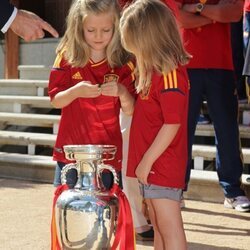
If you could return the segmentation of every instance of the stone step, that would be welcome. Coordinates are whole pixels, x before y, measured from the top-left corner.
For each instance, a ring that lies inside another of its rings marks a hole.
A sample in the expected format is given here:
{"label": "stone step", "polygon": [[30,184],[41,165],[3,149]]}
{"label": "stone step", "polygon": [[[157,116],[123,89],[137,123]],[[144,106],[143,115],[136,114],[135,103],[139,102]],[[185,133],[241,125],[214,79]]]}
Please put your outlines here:
{"label": "stone step", "polygon": [[[50,183],[54,182],[53,181],[54,175],[55,163],[50,156],[30,155],[21,154],[15,153],[8,153],[0,152],[0,177],[20,179]],[[191,178],[188,191],[184,193],[185,198],[190,199],[203,201],[210,202],[222,202],[224,198],[223,192],[219,185],[217,174],[216,172],[210,171],[191,170]],[[250,194],[250,183],[246,180],[250,176],[244,174],[242,177],[243,188],[249,196]]]}
{"label": "stone step", "polygon": [[[42,114],[22,113],[18,113],[0,112],[0,122],[2,122],[7,125],[17,125],[24,126],[22,125],[33,126],[50,127],[56,124],[58,124],[60,117],[60,115],[48,115]],[[209,136],[213,137],[214,135],[214,128],[212,124],[208,124],[206,125],[197,125],[195,135],[198,136]],[[241,125],[239,126],[240,136],[241,138],[245,138],[249,139],[250,137],[250,126]]]}
{"label": "stone step", "polygon": [[[203,125],[197,125],[195,133],[196,136],[209,136],[213,137],[215,135],[214,128],[212,124],[205,124]],[[245,138],[249,139],[250,137],[250,126],[243,125],[239,125],[239,129],[240,135],[241,138]]]}
{"label": "stone step", "polygon": [[0,176],[2,177],[19,179],[35,181],[51,183],[53,182],[55,167],[56,163],[53,161],[51,156],[34,155],[30,155],[14,153],[10,153],[0,152]]}
{"label": "stone step", "polygon": [[18,131],[14,131],[0,130],[0,143],[3,144],[23,145],[27,145],[31,144],[40,145],[49,146],[53,147],[56,137],[56,135],[43,133],[23,132]]}
{"label": "stone step", "polygon": [[0,144],[5,145],[16,145],[27,146],[28,148],[28,154],[33,155],[35,154],[35,147],[39,145],[40,146],[53,147],[55,143],[56,137],[57,136],[53,134],[39,133],[26,132],[12,131],[0,130]]}
{"label": "stone step", "polygon": [[41,80],[13,79],[0,79],[0,91],[1,95],[26,95],[42,96],[47,95],[47,92],[48,80]]}
{"label": "stone step", "polygon": [[[250,103],[238,103],[238,118],[239,124],[250,125]],[[207,103],[205,100],[203,103],[202,109],[204,114],[208,114],[209,117],[209,112],[208,110]]]}
{"label": "stone step", "polygon": [[[20,113],[24,110],[25,105],[30,107],[41,108],[52,108],[50,101],[50,98],[47,96],[28,96],[10,95],[0,95],[0,107],[5,104],[12,105],[12,108],[13,112]],[[0,109],[0,111],[6,111],[4,110]]]}
{"label": "stone step", "polygon": [[[204,161],[206,160],[211,161],[215,160],[216,156],[216,148],[215,146],[203,145],[193,145],[192,150],[192,157],[194,160],[194,168],[198,170],[200,170],[204,169]],[[250,149],[248,148],[243,148],[242,150],[243,158],[243,162],[247,164],[249,164],[250,162]]]}
{"label": "stone step", "polygon": [[239,109],[242,110],[250,110],[250,103],[239,103]]}
{"label": "stone step", "polygon": [[[224,201],[224,195],[222,190],[219,184],[218,176],[216,172],[214,171],[198,170],[192,169],[191,172],[191,177],[189,185],[188,190],[187,192],[184,192],[184,197],[188,199],[203,201],[208,202],[216,202],[220,203]],[[246,193],[246,194],[250,199],[250,175],[244,174],[242,176],[242,188]]]}
{"label": "stone step", "polygon": [[[34,126],[46,127],[50,127],[57,126],[59,122],[60,118],[60,115],[50,115],[42,114],[22,113],[18,113],[0,112],[0,122],[2,122],[7,125]],[[197,125],[195,135],[198,136],[208,136],[213,137],[214,135],[214,129],[212,124],[208,124],[206,125]],[[249,139],[250,137],[250,127],[248,126],[241,125],[239,126],[240,136],[241,138],[245,138]]]}
{"label": "stone step", "polygon": [[[19,73],[20,71],[19,75],[20,79],[40,79],[47,80],[49,79],[50,71],[52,67],[53,66],[39,65],[21,65],[18,67]],[[53,64],[53,61],[52,62]]]}
{"label": "stone step", "polygon": [[[56,139],[56,135],[52,134],[38,133],[27,132],[9,131],[0,130],[0,142],[3,146],[4,144],[11,145],[26,145],[31,150],[28,150],[29,154],[34,154],[34,146],[39,145],[53,147]],[[203,145],[193,145],[192,151],[192,155],[195,161],[196,162],[194,163],[199,162],[202,160],[209,160],[211,161],[215,159],[216,155],[216,148],[215,146]],[[248,148],[243,148],[242,150],[244,162],[245,163],[249,164],[250,162],[250,149]],[[201,169],[197,165],[196,169]]]}
{"label": "stone step", "polygon": [[18,113],[0,112],[0,124],[2,123],[3,126],[9,125],[26,126],[50,127],[54,128],[53,129],[53,133],[57,135],[58,130],[58,126],[60,118],[60,115],[41,114],[25,113]]}
{"label": "stone step", "polygon": [[[250,103],[238,103],[239,110],[250,110]],[[205,111],[206,114],[208,111],[207,103],[205,100],[203,103],[203,107]]]}

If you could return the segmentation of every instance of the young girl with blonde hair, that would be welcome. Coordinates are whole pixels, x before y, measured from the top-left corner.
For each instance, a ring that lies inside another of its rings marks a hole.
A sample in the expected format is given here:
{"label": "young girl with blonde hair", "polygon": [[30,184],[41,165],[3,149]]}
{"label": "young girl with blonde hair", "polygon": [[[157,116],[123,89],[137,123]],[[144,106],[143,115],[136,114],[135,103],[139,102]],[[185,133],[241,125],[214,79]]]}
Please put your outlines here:
{"label": "young girl with blonde hair", "polygon": [[[68,162],[64,155],[63,148],[64,145],[100,144],[111,144],[117,146],[117,152],[114,160],[110,163],[120,175],[121,170],[122,154],[122,139],[119,122],[119,117],[120,107],[126,114],[131,115],[133,111],[134,100],[133,95],[135,91],[134,86],[133,65],[129,60],[129,55],[121,46],[119,30],[120,8],[118,1],[114,0],[75,0],[70,8],[67,20],[67,26],[65,34],[60,42],[56,51],[57,57],[50,75],[49,86],[49,94],[52,105],[56,108],[62,109],[59,129],[56,142],[53,153],[53,159],[58,163],[56,169],[54,185],[57,186],[61,184],[60,177],[62,167]],[[103,180],[104,184],[108,189],[112,184],[112,175],[108,173],[103,173]],[[67,182],[70,186],[74,186],[76,181],[76,177],[74,173],[70,173]]]}
{"label": "young girl with blonde hair", "polygon": [[180,201],[185,182],[185,174],[187,159],[187,118],[189,90],[187,73],[184,66],[189,60],[190,56],[184,49],[173,13],[167,6],[160,1],[154,0],[142,0],[136,1],[125,9],[120,20],[120,27],[122,43],[126,49],[135,55],[137,62],[138,75],[136,86],[137,91],[139,95],[135,105],[130,135],[127,176],[138,177],[141,191],[149,207],[150,218],[155,231],[154,246],[156,250],[183,250],[187,248],[180,208]]}

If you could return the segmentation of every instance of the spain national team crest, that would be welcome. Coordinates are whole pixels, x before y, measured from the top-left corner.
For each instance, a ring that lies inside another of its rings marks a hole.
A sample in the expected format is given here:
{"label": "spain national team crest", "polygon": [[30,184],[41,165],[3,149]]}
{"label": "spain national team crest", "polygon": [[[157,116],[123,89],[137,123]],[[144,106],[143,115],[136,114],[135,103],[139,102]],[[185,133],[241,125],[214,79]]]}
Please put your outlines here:
{"label": "spain national team crest", "polygon": [[114,82],[112,81],[118,82],[119,76],[115,74],[111,74],[113,73],[104,75],[104,82],[102,83]]}

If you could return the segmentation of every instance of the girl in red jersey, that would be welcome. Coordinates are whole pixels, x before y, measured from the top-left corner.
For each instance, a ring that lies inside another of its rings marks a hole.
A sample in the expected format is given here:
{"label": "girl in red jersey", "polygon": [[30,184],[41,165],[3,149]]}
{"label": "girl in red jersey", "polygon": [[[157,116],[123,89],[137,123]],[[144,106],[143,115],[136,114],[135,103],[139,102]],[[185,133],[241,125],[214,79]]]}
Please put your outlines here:
{"label": "girl in red jersey", "polygon": [[189,61],[190,56],[184,49],[174,16],[168,7],[159,1],[155,0],[141,0],[133,3],[124,10],[120,22],[121,37],[123,46],[136,56],[139,76],[136,85],[138,96],[135,106],[132,122],[130,135],[127,176],[137,177],[140,183],[141,192],[149,207],[150,218],[155,231],[154,246],[156,250],[183,250],[187,248],[180,208],[180,201],[185,182],[185,175],[187,160],[187,118],[189,89],[187,73],[183,65]]}
{"label": "girl in red jersey", "polygon": [[[58,162],[56,169],[54,185],[57,186],[61,184],[60,177],[62,167],[69,162],[65,158],[63,150],[63,145],[102,144],[111,144],[117,146],[117,151],[115,159],[110,163],[116,170],[118,174],[121,172],[122,152],[122,139],[119,122],[119,117],[120,107],[128,116],[133,113],[134,100],[133,96],[134,90],[133,65],[129,60],[129,55],[122,47],[120,42],[119,29],[120,8],[117,0],[75,0],[71,7],[67,19],[67,26],[65,34],[57,47],[57,57],[50,75],[49,86],[49,94],[52,105],[56,108],[62,109],[61,114],[61,119],[58,134],[53,153],[53,159]],[[112,184],[112,175],[108,173],[104,173],[103,181],[105,186],[109,188]],[[70,172],[67,182],[70,186],[74,186],[76,179],[75,172]]]}

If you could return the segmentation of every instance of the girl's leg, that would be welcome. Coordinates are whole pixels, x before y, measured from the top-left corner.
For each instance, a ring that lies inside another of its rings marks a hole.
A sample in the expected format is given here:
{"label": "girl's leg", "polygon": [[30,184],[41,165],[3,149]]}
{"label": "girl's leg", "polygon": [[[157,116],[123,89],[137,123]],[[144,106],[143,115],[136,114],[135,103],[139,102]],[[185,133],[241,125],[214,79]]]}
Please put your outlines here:
{"label": "girl's leg", "polygon": [[[102,183],[107,190],[110,190],[112,187],[114,182],[114,178],[112,173],[110,172],[103,172],[101,175],[101,177]],[[117,174],[118,176],[119,182],[119,186],[122,190],[123,186],[122,181],[122,176],[121,172],[118,172]]]}
{"label": "girl's leg", "polygon": [[54,178],[54,182],[53,180],[54,187],[57,187],[61,185],[61,172],[62,166],[59,165],[63,163],[57,162],[57,164],[55,168]]}
{"label": "girl's leg", "polygon": [[156,250],[187,250],[187,245],[186,240],[181,213],[180,206],[180,202],[168,199],[150,199],[149,205],[151,209],[149,210],[154,211],[152,215],[154,219],[154,226],[161,238],[161,241],[163,245],[163,248],[156,246],[155,247]]}
{"label": "girl's leg", "polygon": [[[56,169],[55,168],[54,182],[54,186],[56,187],[60,185],[61,185],[61,171],[62,169],[66,164],[62,162],[57,162]],[[68,171],[66,176],[67,182],[67,186],[68,184],[69,188],[74,188],[75,185],[77,180],[77,173],[75,169],[72,169]]]}
{"label": "girl's leg", "polygon": [[[160,233],[158,226],[156,222],[156,213],[152,204],[152,199],[145,199],[146,202],[148,206],[149,210],[149,216],[152,226],[153,224],[154,232],[154,250],[167,250],[165,249],[164,248],[162,236]],[[165,212],[166,214],[166,211]]]}

